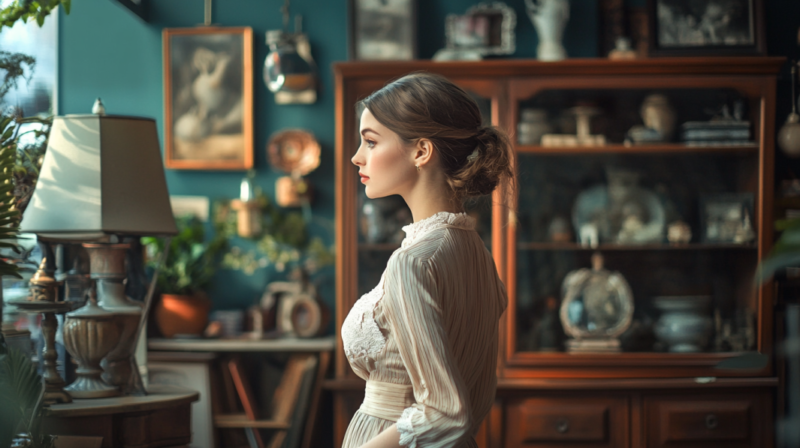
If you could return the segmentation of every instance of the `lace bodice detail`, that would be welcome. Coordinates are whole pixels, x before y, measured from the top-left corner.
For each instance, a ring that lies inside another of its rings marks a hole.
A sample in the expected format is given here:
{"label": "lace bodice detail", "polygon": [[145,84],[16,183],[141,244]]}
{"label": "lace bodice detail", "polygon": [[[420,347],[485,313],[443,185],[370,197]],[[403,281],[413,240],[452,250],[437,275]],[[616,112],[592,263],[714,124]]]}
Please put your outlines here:
{"label": "lace bodice detail", "polygon": [[401,229],[406,233],[406,237],[402,243],[402,247],[407,247],[415,242],[424,235],[437,228],[445,226],[454,227],[470,230],[474,228],[475,220],[465,213],[454,213],[442,211],[424,219],[405,226]]}
{"label": "lace bodice detail", "polygon": [[[383,276],[378,285],[372,290],[363,296],[356,302],[343,323],[341,332],[346,357],[351,360],[365,356],[372,359],[382,350],[386,342],[385,338],[375,320],[375,310],[383,296],[384,281]],[[427,218],[403,227],[406,237],[401,244],[404,248],[409,246],[434,229],[445,226],[467,229],[474,229],[474,219],[463,213],[439,212]]]}
{"label": "lace bodice detail", "polygon": [[352,360],[359,357],[366,356],[373,359],[383,348],[386,340],[374,319],[374,310],[383,295],[383,276],[377,286],[372,290],[361,297],[354,305],[342,325],[342,339],[345,353],[348,359]]}

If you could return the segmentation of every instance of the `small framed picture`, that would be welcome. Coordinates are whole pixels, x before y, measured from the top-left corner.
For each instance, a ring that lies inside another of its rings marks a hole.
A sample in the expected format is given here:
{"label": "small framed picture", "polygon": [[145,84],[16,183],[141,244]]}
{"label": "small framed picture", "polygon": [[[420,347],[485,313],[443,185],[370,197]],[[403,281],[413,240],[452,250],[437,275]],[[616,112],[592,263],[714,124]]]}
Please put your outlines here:
{"label": "small framed picture", "polygon": [[416,40],[416,0],[350,0],[350,39],[349,44],[350,58],[356,60],[411,60],[417,57]]}
{"label": "small framed picture", "polygon": [[464,15],[447,15],[446,20],[446,48],[460,50],[475,50],[482,55],[495,55],[512,54],[515,50],[515,36],[516,14],[513,9],[502,3],[496,2],[494,3],[482,3],[468,9]]}
{"label": "small framed picture", "polygon": [[754,195],[750,193],[727,193],[723,194],[706,195],[700,198],[700,213],[702,229],[702,242],[707,243],[746,244],[754,242],[756,235],[756,230],[754,226]]}
{"label": "small framed picture", "polygon": [[648,11],[650,26],[650,37],[649,54],[655,56],[762,55],[766,53],[764,31],[763,0],[648,0]]}
{"label": "small framed picture", "polygon": [[212,27],[163,29],[165,137],[165,165],[170,169],[245,170],[253,167],[253,116],[252,29],[247,27],[228,28]]}

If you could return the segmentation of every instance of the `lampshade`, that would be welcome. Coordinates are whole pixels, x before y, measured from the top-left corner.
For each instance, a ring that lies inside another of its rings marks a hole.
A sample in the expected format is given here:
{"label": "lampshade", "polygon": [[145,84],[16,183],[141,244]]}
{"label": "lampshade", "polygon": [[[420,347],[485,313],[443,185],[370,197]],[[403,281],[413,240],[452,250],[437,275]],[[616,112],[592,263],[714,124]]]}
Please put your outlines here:
{"label": "lampshade", "polygon": [[172,235],[177,233],[166,184],[155,120],[141,117],[101,115],[67,115],[54,118],[45,155],[33,196],[24,214],[20,227],[22,232],[35,233],[42,237],[54,239],[87,241],[100,239],[107,235]]}

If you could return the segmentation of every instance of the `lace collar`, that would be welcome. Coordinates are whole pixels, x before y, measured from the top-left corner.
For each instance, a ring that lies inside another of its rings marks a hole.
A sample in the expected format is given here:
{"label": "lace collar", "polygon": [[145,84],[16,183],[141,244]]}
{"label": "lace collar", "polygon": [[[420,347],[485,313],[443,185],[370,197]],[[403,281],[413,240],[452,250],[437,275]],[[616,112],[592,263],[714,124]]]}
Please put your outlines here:
{"label": "lace collar", "polygon": [[402,227],[402,230],[406,233],[406,237],[403,242],[406,245],[420,237],[437,228],[447,226],[470,230],[474,229],[475,220],[465,213],[454,213],[443,211],[424,219]]}

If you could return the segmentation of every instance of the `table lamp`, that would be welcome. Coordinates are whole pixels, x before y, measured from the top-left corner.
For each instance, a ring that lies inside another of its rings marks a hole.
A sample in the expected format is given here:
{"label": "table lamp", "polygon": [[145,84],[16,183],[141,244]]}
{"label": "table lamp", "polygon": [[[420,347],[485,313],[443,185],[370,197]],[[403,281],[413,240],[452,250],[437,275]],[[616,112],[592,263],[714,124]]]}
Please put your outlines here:
{"label": "table lamp", "polygon": [[138,336],[144,322],[146,304],[129,299],[125,294],[125,256],[129,245],[118,243],[121,236],[164,236],[177,234],[177,229],[169,200],[155,120],[141,117],[105,115],[103,109],[96,104],[96,114],[59,116],[54,118],[38,182],[20,225],[21,232],[36,233],[40,240],[59,242],[81,242],[90,254],[91,276],[97,283],[97,300],[101,307],[118,315],[121,322],[120,342],[105,359],[103,379],[110,384],[121,387],[123,394],[130,393],[134,365],[133,354]]}

